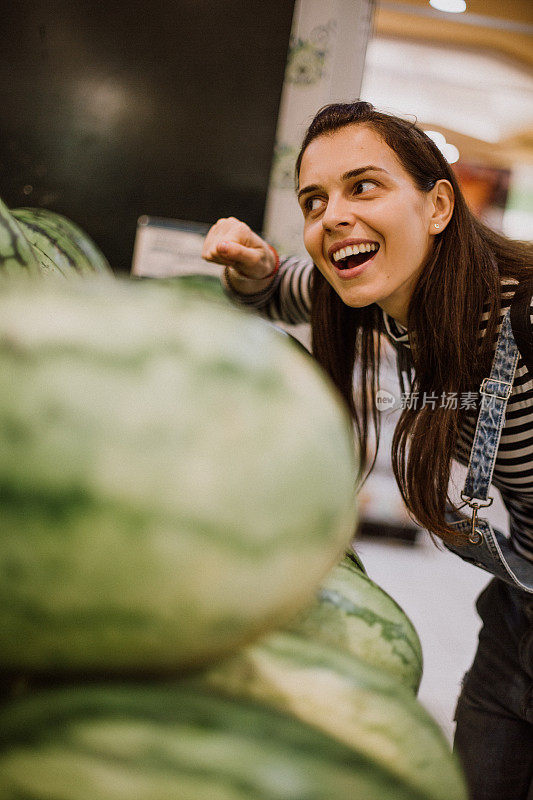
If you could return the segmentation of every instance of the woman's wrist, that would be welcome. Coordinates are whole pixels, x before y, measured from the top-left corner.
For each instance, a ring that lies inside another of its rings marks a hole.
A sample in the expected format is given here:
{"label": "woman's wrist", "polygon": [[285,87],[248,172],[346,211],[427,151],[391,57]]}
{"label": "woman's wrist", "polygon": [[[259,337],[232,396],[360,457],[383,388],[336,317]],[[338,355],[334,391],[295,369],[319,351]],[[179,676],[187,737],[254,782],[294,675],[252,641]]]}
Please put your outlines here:
{"label": "woman's wrist", "polygon": [[229,288],[240,294],[255,294],[260,292],[267,288],[272,284],[273,276],[268,276],[263,279],[255,279],[246,277],[230,266],[226,266],[224,273],[224,279]]}
{"label": "woman's wrist", "polygon": [[228,265],[224,271],[225,280],[229,288],[241,294],[255,294],[260,292],[267,288],[271,285],[273,279],[279,270],[280,266],[280,259],[278,254],[273,246],[267,245],[271,251],[274,257],[274,267],[264,278],[254,278],[244,275],[236,269]]}

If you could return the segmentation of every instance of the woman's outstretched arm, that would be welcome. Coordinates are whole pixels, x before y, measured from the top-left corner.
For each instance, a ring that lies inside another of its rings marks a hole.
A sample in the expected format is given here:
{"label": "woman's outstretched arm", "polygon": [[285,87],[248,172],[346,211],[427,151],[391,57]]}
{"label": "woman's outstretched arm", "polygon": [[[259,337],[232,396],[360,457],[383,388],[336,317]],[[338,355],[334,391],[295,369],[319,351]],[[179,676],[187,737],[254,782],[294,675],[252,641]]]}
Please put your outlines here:
{"label": "woman's outstretched arm", "polygon": [[227,294],[237,304],[257,309],[261,314],[273,320],[278,320],[291,324],[309,323],[311,306],[310,295],[310,284],[313,266],[309,259],[283,255],[280,259],[272,247],[246,225],[235,218],[231,218],[221,219],[208,231],[201,256],[208,261],[219,264],[225,267],[221,278]]}

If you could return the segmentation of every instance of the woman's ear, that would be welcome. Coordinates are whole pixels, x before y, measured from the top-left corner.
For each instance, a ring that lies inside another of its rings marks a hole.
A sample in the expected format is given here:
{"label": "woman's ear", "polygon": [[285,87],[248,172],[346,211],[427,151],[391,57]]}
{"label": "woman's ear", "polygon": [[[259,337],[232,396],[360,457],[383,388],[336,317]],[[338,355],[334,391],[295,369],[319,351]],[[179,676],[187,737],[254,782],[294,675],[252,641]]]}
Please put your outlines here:
{"label": "woman's ear", "polygon": [[439,179],[431,191],[433,206],[433,212],[430,218],[430,224],[429,235],[436,235],[442,232],[448,223],[452,215],[454,207],[454,191],[450,182],[445,179]]}

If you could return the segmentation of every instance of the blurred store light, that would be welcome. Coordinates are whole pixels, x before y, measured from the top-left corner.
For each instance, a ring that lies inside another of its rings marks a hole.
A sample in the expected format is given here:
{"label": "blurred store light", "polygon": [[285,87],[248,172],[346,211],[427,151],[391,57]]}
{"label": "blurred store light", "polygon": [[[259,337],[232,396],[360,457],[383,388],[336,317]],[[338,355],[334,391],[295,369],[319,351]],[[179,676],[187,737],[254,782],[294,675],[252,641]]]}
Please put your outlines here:
{"label": "blurred store light", "polygon": [[77,81],[73,87],[73,95],[78,113],[81,111],[84,126],[87,131],[104,133],[109,132],[122,122],[125,116],[129,116],[132,103],[125,88],[117,81],[111,80],[97,80],[90,78],[86,78]]}
{"label": "blurred store light", "polygon": [[533,163],[519,165],[512,171],[510,188],[503,220],[503,229],[507,236],[518,239],[533,241]]}
{"label": "blurred store light", "polygon": [[533,213],[516,209],[509,209],[505,211],[503,221],[503,232],[510,238],[526,241],[533,241],[532,233],[533,227]]}
{"label": "blurred store light", "polygon": [[461,13],[466,11],[466,4],[465,0],[429,0],[429,4],[434,8],[441,11],[449,13]]}
{"label": "blurred store light", "polygon": [[112,77],[100,78],[89,76],[81,78],[77,76],[72,82],[70,91],[72,123],[81,127],[90,135],[107,136],[120,129],[127,130],[133,126],[135,130],[140,131],[147,125],[153,125],[153,95],[146,80],[140,78],[134,83]]}
{"label": "blurred store light", "polygon": [[470,51],[453,47],[377,37],[369,41],[361,97],[381,109],[402,115],[415,116],[418,121],[490,143],[496,143],[522,129],[529,130],[533,121],[533,75],[514,64],[481,52]]}

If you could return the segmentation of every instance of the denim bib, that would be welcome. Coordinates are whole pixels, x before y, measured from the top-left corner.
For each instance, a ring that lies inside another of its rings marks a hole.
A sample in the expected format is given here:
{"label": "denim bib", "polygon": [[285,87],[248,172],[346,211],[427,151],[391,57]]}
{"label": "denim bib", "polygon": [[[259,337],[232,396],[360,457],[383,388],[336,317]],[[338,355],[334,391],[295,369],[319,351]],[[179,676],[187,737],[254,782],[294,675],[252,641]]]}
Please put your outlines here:
{"label": "denim bib", "polygon": [[464,519],[457,513],[450,510],[446,511],[446,520],[457,532],[468,535],[468,543],[460,546],[446,543],[446,547],[465,560],[478,566],[516,588],[533,593],[533,564],[515,552],[509,538],[477,515],[479,508],[490,506],[493,500],[489,494],[498,448],[505,421],[505,411],[512,387],[519,354],[512,332],[509,309],[504,316],[489,377],[483,380],[480,389],[482,400],[471,450],[465,484],[461,497],[472,509],[472,519]]}

